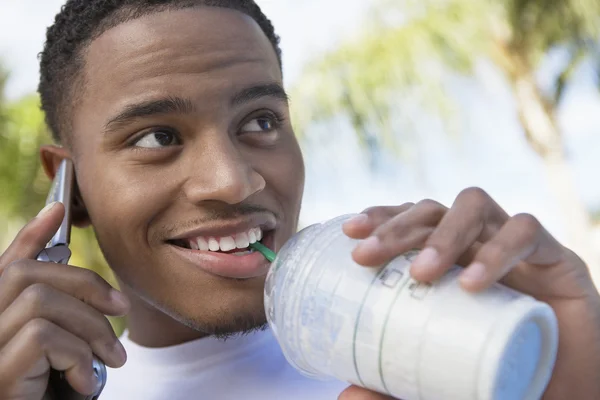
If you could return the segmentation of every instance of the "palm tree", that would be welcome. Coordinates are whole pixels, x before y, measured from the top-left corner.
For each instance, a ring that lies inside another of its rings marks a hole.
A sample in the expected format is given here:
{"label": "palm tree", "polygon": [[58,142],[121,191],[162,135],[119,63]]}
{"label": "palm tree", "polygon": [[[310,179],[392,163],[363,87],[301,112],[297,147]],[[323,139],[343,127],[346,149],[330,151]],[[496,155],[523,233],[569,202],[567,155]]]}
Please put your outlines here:
{"label": "palm tree", "polygon": [[[360,141],[370,149],[382,146],[397,146],[397,137],[392,129],[391,114],[399,109],[394,106],[409,99],[423,99],[422,105],[442,116],[444,121],[451,121],[453,109],[446,83],[447,74],[473,75],[475,64],[482,60],[492,63],[504,76],[512,91],[519,120],[528,143],[543,162],[550,186],[565,218],[565,225],[573,246],[592,266],[600,263],[599,255],[590,244],[591,213],[584,207],[573,182],[557,117],[565,91],[574,73],[584,61],[596,66],[600,84],[600,1],[593,0],[379,0],[369,16],[367,28],[361,36],[318,58],[307,68],[292,93],[300,105],[295,111],[295,121],[301,131],[311,123],[344,115],[348,117]],[[562,52],[564,61],[550,88],[543,87],[536,81],[536,73],[550,51]]]}

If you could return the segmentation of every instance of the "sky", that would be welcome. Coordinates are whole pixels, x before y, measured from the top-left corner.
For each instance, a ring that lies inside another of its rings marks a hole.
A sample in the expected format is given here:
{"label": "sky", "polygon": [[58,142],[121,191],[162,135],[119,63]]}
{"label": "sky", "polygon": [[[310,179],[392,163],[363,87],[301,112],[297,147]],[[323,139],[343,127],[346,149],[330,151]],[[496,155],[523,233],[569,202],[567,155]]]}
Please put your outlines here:
{"label": "sky", "polygon": [[[463,119],[463,130],[456,140],[449,138],[444,129],[424,115],[414,115],[419,128],[415,135],[419,144],[412,149],[419,168],[408,161],[384,155],[377,171],[370,171],[349,127],[341,123],[314,130],[311,141],[303,144],[307,167],[307,184],[301,221],[306,224],[380,204],[397,204],[430,197],[449,205],[462,189],[472,186],[484,187],[511,214],[526,212],[534,213],[554,235],[570,244],[564,234],[563,223],[567,216],[561,214],[549,190],[542,163],[527,145],[517,120],[511,94],[501,76],[483,62],[477,70],[477,81],[456,82],[454,95]],[[258,2],[273,22],[282,40],[286,85],[293,85],[310,59],[356,33],[370,2],[365,0],[263,0]],[[592,85],[592,70],[584,66],[578,71],[575,83],[568,89],[560,118],[578,192],[588,206],[600,209],[600,97]],[[0,57],[12,72],[8,85],[8,96],[13,99],[34,91],[38,81],[37,56],[43,45],[45,30],[62,4],[63,0],[0,0]],[[540,72],[539,79],[544,82],[551,67]],[[554,62],[550,56],[549,65]]]}
{"label": "sky", "polygon": [[[313,53],[333,47],[337,41],[352,32],[369,4],[369,0],[343,0],[343,8],[338,7],[342,3],[337,0],[259,0],[258,3],[269,18],[273,21],[277,31],[282,39],[286,81],[291,83],[301,72],[303,65]],[[0,57],[13,73],[7,88],[9,98],[13,98],[35,90],[38,78],[37,54],[42,50],[46,27],[50,25],[65,0],[0,0]]]}

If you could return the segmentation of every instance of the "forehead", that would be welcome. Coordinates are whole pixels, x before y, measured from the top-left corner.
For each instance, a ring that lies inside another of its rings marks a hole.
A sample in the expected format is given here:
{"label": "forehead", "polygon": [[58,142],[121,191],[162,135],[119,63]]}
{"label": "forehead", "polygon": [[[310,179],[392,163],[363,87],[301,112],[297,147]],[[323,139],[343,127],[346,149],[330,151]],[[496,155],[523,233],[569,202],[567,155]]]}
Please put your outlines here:
{"label": "forehead", "polygon": [[157,12],[121,24],[106,31],[89,45],[85,54],[84,81],[84,91],[73,118],[75,130],[82,116],[87,126],[97,119],[116,111],[132,101],[141,101],[168,96],[185,96],[197,101],[206,100],[206,96],[211,96],[216,100],[220,97],[225,97],[251,83],[281,82],[282,78],[278,61],[271,43],[253,19],[238,11],[214,7],[196,7],[178,10]]}

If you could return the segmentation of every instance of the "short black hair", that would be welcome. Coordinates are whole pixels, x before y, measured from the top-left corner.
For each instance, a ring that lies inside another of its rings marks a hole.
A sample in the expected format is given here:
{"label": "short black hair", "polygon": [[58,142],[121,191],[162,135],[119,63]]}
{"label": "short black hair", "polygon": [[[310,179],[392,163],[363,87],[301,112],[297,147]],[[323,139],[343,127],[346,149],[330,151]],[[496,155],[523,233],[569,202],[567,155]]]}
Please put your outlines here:
{"label": "short black hair", "polygon": [[211,6],[237,10],[249,16],[255,20],[272,44],[281,68],[282,62],[280,41],[271,22],[253,0],[68,0],[56,17],[53,25],[47,29],[46,42],[40,57],[40,81],[38,89],[47,124],[55,141],[60,143],[66,132],[70,131],[71,118],[69,111],[78,94],[84,89],[81,73],[84,66],[84,51],[89,44],[107,30],[127,21],[135,19],[145,15],[162,11],[174,10],[199,6]]}

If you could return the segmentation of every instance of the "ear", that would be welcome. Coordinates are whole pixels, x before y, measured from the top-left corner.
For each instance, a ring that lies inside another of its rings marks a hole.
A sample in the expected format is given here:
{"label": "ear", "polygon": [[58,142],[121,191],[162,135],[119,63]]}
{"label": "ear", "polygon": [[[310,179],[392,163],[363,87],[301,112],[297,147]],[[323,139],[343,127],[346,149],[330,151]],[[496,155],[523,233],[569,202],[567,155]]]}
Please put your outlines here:
{"label": "ear", "polygon": [[[63,159],[72,159],[70,152],[66,148],[54,145],[46,145],[41,147],[40,152],[40,158],[46,174],[52,181]],[[72,215],[71,216],[73,225],[82,228],[89,227],[91,223],[87,209],[81,195],[77,182],[77,175],[75,174],[74,179],[71,204]]]}

